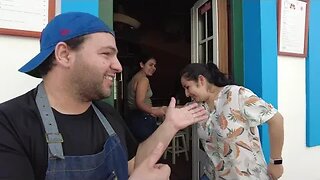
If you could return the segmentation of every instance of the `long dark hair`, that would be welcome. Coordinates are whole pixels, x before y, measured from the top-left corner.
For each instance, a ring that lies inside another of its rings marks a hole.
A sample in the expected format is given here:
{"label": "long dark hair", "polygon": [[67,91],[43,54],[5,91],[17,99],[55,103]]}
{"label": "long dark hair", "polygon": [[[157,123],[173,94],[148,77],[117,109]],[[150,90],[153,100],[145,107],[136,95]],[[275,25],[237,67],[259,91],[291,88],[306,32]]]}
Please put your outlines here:
{"label": "long dark hair", "polygon": [[200,75],[204,76],[208,81],[210,83],[216,85],[214,86],[222,87],[228,85],[230,85],[235,84],[231,78],[230,78],[219,70],[217,66],[213,63],[204,64],[198,63],[190,63],[192,64],[188,64],[180,73],[180,76],[185,78],[188,80],[190,80],[197,81],[199,76]]}
{"label": "long dark hair", "polygon": [[129,82],[135,74],[139,72],[141,68],[140,67],[140,62],[144,64],[146,64],[148,61],[149,60],[154,58],[156,58],[147,52],[140,52],[138,56],[137,57],[135,67],[133,67],[133,69],[131,73],[129,73],[129,74],[128,78],[129,77],[127,81]]}

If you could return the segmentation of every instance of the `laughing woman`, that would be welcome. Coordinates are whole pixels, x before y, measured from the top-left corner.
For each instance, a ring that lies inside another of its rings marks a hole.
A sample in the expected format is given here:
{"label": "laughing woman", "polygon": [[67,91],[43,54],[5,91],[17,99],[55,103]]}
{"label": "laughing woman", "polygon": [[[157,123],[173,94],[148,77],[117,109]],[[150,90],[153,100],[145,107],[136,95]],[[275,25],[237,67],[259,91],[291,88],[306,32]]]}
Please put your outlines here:
{"label": "laughing woman", "polygon": [[[181,72],[181,83],[185,90],[186,96],[191,98],[198,103],[204,103],[204,105],[210,113],[208,121],[198,123],[198,133],[204,148],[211,161],[212,165],[206,168],[206,174],[201,178],[206,179],[245,180],[259,180],[278,179],[283,174],[282,157],[281,158],[284,137],[283,126],[283,117],[273,106],[257,96],[253,92],[246,88],[235,85],[219,70],[215,64],[196,64],[188,64]],[[270,164],[267,165],[262,151],[259,134],[257,126],[266,123],[269,125],[270,148]]]}
{"label": "laughing woman", "polygon": [[128,118],[128,125],[134,135],[139,142],[141,142],[148,138],[156,129],[157,127],[156,121],[156,117],[160,117],[165,116],[166,106],[160,107],[153,107],[152,104],[151,97],[153,93],[151,89],[148,77],[152,76],[156,70],[156,60],[154,57],[144,54],[140,57],[139,67],[140,65],[140,70],[133,76],[128,85],[128,106],[130,111]]}

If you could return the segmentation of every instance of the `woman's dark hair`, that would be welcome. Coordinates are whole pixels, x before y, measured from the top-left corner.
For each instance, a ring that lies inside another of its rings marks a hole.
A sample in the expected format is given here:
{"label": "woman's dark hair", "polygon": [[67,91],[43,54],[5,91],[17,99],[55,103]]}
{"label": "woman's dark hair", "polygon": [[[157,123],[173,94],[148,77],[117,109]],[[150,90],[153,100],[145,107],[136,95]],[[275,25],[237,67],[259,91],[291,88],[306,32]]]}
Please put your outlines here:
{"label": "woman's dark hair", "polygon": [[191,63],[193,64],[189,64],[180,72],[180,76],[185,78],[188,80],[192,80],[197,81],[199,76],[200,75],[204,76],[208,81],[210,83],[216,85],[214,86],[222,87],[228,85],[234,84],[234,82],[218,69],[218,67],[213,63],[204,64],[198,63]]}
{"label": "woman's dark hair", "polygon": [[[36,73],[40,73],[38,74],[42,77],[46,75],[52,68],[55,64],[54,59],[55,61],[55,51],[53,51],[44,62],[37,67],[34,71]],[[79,36],[81,37],[76,37],[66,41],[64,42],[73,50],[77,50],[84,41],[85,40],[85,36]]]}
{"label": "woman's dark hair", "polygon": [[140,71],[140,62],[144,64],[146,64],[148,61],[149,60],[154,58],[154,56],[153,56],[147,52],[140,52],[135,62],[136,62],[135,66],[134,66],[132,71],[130,72],[132,73],[129,73],[127,81],[130,82],[132,78],[136,73]]}
{"label": "woman's dark hair", "polygon": [[142,52],[138,57],[138,65],[139,65],[141,61],[143,64],[147,63],[147,61],[155,57],[150,54],[146,52]]}

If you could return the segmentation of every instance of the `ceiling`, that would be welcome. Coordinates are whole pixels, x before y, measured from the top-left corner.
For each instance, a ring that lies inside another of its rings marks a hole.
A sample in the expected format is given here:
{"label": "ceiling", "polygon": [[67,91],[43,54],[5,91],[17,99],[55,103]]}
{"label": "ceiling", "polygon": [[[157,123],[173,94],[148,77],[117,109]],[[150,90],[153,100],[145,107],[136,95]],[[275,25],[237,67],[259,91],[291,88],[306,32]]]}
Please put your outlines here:
{"label": "ceiling", "polygon": [[172,26],[172,24],[180,23],[180,27],[182,25],[188,24],[190,20],[190,10],[193,5],[196,1],[194,0],[134,0],[136,1],[128,0],[118,0],[114,2],[115,12],[124,11],[122,12],[136,19],[142,23],[142,28],[167,28],[168,25]]}

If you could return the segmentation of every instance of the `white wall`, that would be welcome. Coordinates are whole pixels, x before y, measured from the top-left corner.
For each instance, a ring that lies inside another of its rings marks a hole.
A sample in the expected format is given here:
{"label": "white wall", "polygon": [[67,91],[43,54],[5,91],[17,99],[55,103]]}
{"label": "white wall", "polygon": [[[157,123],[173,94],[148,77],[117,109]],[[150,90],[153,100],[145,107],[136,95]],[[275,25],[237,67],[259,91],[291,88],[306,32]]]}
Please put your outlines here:
{"label": "white wall", "polygon": [[284,174],[281,180],[320,180],[319,165],[320,167],[320,147],[314,147],[310,148],[306,147],[306,97],[305,64],[305,58],[298,58],[279,56],[278,59],[278,109],[284,117],[285,135],[285,142],[283,150],[284,168]]}
{"label": "white wall", "polygon": [[0,35],[0,51],[1,49],[0,58],[0,80],[1,84],[0,93],[0,103],[22,94],[36,86],[37,83],[40,82],[40,79],[34,78],[23,73],[18,72],[18,69],[36,55],[39,51],[39,42],[38,38],[32,38],[13,36]]}
{"label": "white wall", "polygon": [[[1,103],[19,95],[23,94],[29,90],[35,87],[42,79],[34,78],[18,71],[18,69],[22,66],[32,58],[38,53],[40,49],[39,38],[35,38],[15,36],[0,35],[0,85],[0,103]],[[56,0],[56,14],[60,14],[61,10],[61,0]]]}

